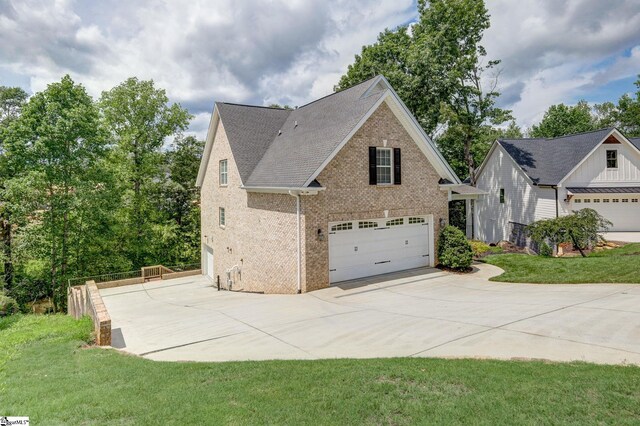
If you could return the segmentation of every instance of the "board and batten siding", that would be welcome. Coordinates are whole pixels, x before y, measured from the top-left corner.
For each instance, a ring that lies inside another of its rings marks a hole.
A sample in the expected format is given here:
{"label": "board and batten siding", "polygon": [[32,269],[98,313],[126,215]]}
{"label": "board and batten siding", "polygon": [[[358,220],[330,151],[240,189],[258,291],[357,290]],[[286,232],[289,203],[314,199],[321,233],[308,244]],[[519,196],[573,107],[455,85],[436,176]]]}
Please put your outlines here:
{"label": "board and batten siding", "polygon": [[[510,222],[528,224],[536,220],[555,217],[556,213],[555,198],[555,191],[550,188],[541,188],[533,186],[530,181],[501,146],[497,144],[477,180],[477,187],[488,193],[476,200],[475,229],[475,238],[488,242],[493,243],[509,239],[511,230]],[[505,190],[505,203],[500,203],[500,188]]]}
{"label": "board and batten siding", "polygon": [[[566,187],[577,186],[637,186],[640,181],[640,156],[635,149],[624,143],[619,144],[602,144],[574,171],[568,176],[564,183]],[[606,169],[606,150],[618,150],[618,169]]]}

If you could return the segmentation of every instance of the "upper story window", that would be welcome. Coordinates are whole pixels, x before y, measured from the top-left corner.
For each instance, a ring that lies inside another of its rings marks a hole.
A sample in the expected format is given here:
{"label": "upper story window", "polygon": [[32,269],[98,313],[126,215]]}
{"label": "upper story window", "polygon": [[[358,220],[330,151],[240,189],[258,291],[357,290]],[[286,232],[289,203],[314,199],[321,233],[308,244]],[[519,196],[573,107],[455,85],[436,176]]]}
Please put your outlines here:
{"label": "upper story window", "polygon": [[219,209],[219,226],[221,227],[225,227],[226,223],[225,210],[225,208],[221,207]]}
{"label": "upper story window", "polygon": [[219,167],[219,184],[222,186],[226,186],[228,183],[228,176],[227,161],[225,158],[224,160],[220,160]]}
{"label": "upper story window", "polygon": [[613,169],[618,168],[618,165],[617,150],[606,150],[606,167],[609,168]]}
{"label": "upper story window", "polygon": [[499,194],[499,202],[502,204],[504,204],[505,200],[505,192],[504,188],[501,188]]}
{"label": "upper story window", "polygon": [[376,166],[377,184],[392,184],[392,150],[389,148],[376,148]]}

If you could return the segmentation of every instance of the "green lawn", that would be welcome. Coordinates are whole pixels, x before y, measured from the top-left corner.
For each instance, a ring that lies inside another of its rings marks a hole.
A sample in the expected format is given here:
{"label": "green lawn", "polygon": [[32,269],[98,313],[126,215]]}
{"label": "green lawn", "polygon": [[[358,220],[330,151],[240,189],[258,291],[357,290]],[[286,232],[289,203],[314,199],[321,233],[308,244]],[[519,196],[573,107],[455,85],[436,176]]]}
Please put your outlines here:
{"label": "green lawn", "polygon": [[507,254],[487,256],[483,260],[504,269],[505,273],[491,279],[493,281],[525,283],[640,283],[640,243],[633,243],[619,248],[593,253],[585,258],[580,257],[560,258],[533,256],[522,254]]}
{"label": "green lawn", "polygon": [[88,321],[78,322],[63,316],[26,316],[13,320],[0,320],[0,349],[6,364],[0,365],[0,415],[29,416],[33,424],[330,424],[533,424],[550,423],[559,424],[640,424],[640,367],[604,366],[580,363],[507,362],[479,360],[395,359],[202,363],[177,363],[155,362],[102,349],[82,347],[92,328]]}

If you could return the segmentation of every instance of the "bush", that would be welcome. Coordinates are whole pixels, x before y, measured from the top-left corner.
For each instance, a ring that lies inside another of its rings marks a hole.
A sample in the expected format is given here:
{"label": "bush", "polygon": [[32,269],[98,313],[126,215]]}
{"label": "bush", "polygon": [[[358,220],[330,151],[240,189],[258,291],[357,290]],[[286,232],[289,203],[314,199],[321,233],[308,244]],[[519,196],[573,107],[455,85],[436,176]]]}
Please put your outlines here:
{"label": "bush", "polygon": [[470,240],[469,243],[471,247],[474,256],[477,257],[489,251],[490,251],[491,247],[487,244],[481,241],[477,240]]}
{"label": "bush", "polygon": [[18,304],[15,299],[5,295],[4,293],[0,292],[0,317],[5,316],[9,316],[15,314],[19,312],[19,308]]}
{"label": "bush", "polygon": [[551,257],[553,253],[553,252],[552,248],[545,242],[540,243],[539,251],[539,255],[545,257]]}
{"label": "bush", "polygon": [[441,265],[447,268],[458,270],[465,270],[469,268],[471,264],[473,256],[472,248],[463,232],[457,228],[452,226],[445,226],[440,233],[438,243],[438,258]]}

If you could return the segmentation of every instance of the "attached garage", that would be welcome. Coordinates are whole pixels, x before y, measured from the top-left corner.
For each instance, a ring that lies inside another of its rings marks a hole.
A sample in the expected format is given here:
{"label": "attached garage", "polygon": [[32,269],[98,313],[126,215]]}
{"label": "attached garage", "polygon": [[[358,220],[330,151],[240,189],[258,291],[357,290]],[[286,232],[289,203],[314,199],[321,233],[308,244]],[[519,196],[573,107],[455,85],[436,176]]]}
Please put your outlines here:
{"label": "attached garage", "polygon": [[589,195],[583,194],[572,198],[573,210],[578,210],[584,208],[590,208],[596,211],[605,218],[613,223],[609,231],[616,232],[636,232],[640,231],[640,194],[613,194],[598,193]]}
{"label": "attached garage", "polygon": [[433,266],[433,224],[431,215],[336,222],[329,223],[329,268],[330,282],[333,283],[419,267]]}

